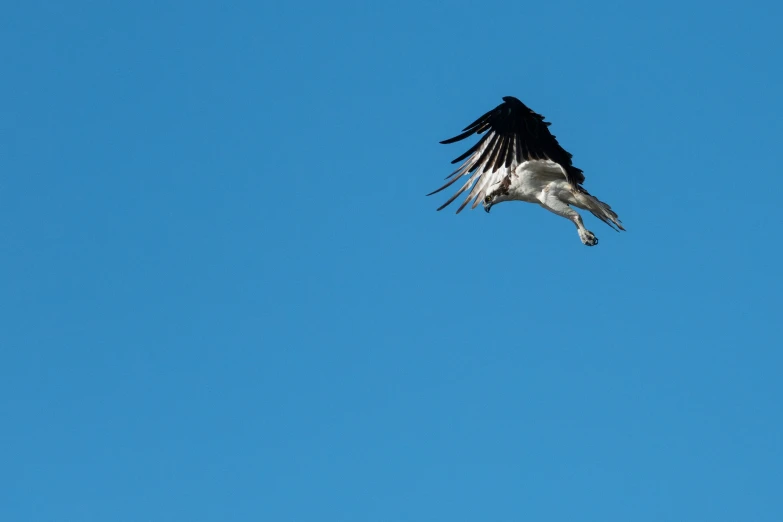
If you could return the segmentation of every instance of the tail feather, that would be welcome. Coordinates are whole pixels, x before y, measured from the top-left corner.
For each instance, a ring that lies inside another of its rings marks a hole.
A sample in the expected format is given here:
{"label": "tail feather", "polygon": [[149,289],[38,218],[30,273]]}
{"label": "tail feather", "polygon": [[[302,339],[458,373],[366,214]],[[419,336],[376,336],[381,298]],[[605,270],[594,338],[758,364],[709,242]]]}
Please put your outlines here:
{"label": "tail feather", "polygon": [[576,194],[579,201],[582,205],[578,205],[589,211],[595,216],[616,231],[625,230],[617,214],[612,210],[610,206],[591,195],[584,189],[580,187]]}

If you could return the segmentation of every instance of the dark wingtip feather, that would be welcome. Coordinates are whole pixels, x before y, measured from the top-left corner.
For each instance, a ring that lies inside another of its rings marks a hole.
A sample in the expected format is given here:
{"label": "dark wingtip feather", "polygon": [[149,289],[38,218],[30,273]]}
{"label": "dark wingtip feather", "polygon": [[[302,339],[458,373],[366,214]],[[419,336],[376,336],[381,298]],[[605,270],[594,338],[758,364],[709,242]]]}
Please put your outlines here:
{"label": "dark wingtip feather", "polygon": [[440,140],[440,144],[451,144],[466,138],[473,134],[474,134],[475,130],[468,130],[454,137],[441,141]]}
{"label": "dark wingtip feather", "polygon": [[457,176],[452,179],[445,184],[441,187],[426,195],[426,196],[430,196],[432,195],[440,192],[447,188],[453,184],[458,180],[461,179],[461,176]]}

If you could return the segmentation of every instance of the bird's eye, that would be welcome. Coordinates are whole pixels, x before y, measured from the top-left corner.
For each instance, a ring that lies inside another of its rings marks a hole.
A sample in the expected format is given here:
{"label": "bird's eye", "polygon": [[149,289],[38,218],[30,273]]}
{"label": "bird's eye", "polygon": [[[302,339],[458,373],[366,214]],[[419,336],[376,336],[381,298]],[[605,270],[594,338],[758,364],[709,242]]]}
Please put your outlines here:
{"label": "bird's eye", "polygon": [[484,198],[484,202],[486,203],[490,203],[492,201],[492,197],[488,195]]}

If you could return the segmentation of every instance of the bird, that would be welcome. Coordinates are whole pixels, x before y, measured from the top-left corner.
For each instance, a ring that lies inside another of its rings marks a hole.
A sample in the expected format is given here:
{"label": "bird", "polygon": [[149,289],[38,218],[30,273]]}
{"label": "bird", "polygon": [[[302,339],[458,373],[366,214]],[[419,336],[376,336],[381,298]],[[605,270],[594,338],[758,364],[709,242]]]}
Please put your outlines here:
{"label": "bird", "polygon": [[506,201],[520,201],[537,204],[549,211],[572,221],[576,226],[580,240],[584,245],[594,246],[599,242],[594,233],[586,229],[581,216],[572,207],[587,210],[616,231],[625,230],[617,214],[605,203],[588,193],[582,185],[585,180],[583,171],[572,164],[572,155],[563,148],[549,129],[550,123],[514,96],[504,96],[501,104],[482,115],[456,136],[439,143],[452,144],[475,135],[485,134],[475,144],[450,163],[464,162],[446,178],[447,182],[428,196],[438,193],[461,179],[468,178],[457,192],[437,210],[442,210],[467,191],[468,195],[456,212],[460,212],[472,201],[471,210],[481,203],[488,214],[493,206]]}

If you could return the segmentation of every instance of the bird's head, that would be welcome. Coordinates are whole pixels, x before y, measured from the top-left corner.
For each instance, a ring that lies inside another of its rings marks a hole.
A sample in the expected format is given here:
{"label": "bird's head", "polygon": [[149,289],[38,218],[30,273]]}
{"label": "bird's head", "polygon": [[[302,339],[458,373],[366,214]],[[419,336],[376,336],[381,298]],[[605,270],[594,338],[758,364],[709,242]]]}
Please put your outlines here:
{"label": "bird's head", "polygon": [[489,194],[484,197],[482,204],[484,209],[488,214],[490,211],[492,206],[495,202],[495,196]]}

